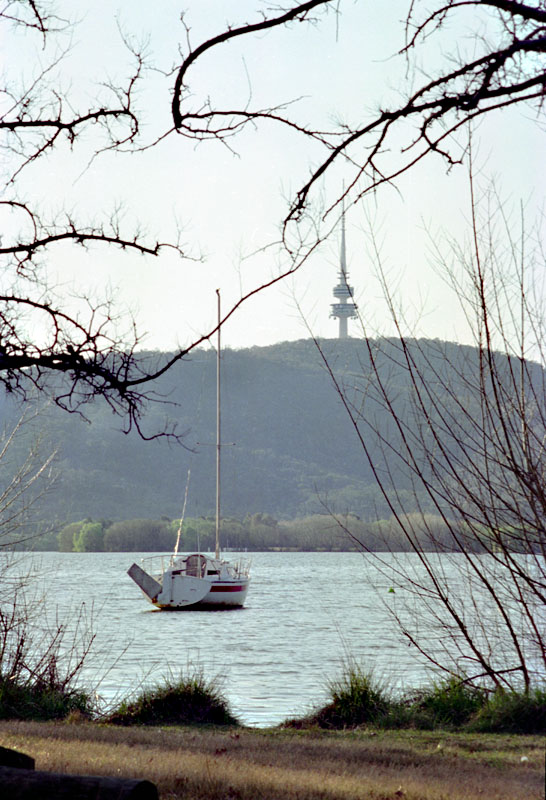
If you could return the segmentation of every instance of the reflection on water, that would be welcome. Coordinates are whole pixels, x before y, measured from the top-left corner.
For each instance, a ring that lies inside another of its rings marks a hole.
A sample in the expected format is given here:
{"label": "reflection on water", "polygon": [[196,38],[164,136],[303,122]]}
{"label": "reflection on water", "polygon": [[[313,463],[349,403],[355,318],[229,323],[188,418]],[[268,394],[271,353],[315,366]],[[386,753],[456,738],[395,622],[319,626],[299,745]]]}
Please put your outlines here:
{"label": "reflection on water", "polygon": [[49,606],[57,605],[61,613],[73,614],[82,602],[94,618],[97,654],[85,671],[83,679],[98,685],[99,694],[108,699],[129,694],[143,682],[160,681],[162,676],[196,665],[203,668],[206,676],[220,675],[234,714],[245,724],[265,727],[303,713],[324,700],[326,681],[339,673],[343,659],[350,656],[360,660],[390,684],[412,687],[426,680],[423,664],[401,639],[385,605],[404,601],[397,594],[389,593],[389,578],[366,566],[368,556],[356,553],[260,553],[252,555],[251,583],[246,606],[238,610],[163,612],[154,610],[125,572],[139,554],[110,554],[48,553],[41,556]]}

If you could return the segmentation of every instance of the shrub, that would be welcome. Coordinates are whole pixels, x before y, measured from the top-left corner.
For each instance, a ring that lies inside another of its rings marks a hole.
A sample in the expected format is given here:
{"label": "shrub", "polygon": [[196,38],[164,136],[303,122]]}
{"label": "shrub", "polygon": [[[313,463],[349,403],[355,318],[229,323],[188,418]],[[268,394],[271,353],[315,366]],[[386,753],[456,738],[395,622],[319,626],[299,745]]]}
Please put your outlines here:
{"label": "shrub", "polygon": [[349,660],[340,678],[328,683],[331,701],[305,717],[285,720],[283,727],[303,729],[315,726],[334,729],[349,728],[366,725],[387,729],[454,729],[473,732],[527,734],[546,734],[546,687],[537,687],[528,692],[498,690],[490,694],[486,689],[467,683],[464,678],[451,677],[399,699],[393,699],[375,679],[373,675]]}
{"label": "shrub", "polygon": [[[94,710],[91,694],[77,686],[77,680],[89,656],[95,637],[92,628],[92,620],[87,613],[85,605],[65,623],[57,621],[52,625],[45,616],[39,616],[41,609],[39,602],[28,599],[23,592],[24,586],[22,580],[9,597],[6,591],[0,610],[0,719],[62,719],[74,711],[90,717]],[[5,582],[10,577],[9,570],[3,572]]]}
{"label": "shrub", "polygon": [[79,690],[67,690],[62,688],[40,683],[22,683],[6,677],[0,676],[0,719],[45,720],[64,719],[72,713],[77,712],[89,718],[92,712],[89,694]]}
{"label": "shrub", "polygon": [[407,703],[410,721],[414,727],[423,728],[443,727],[448,726],[458,727],[469,721],[486,703],[487,697],[485,690],[468,684],[461,678],[452,677],[446,680],[434,684],[430,689],[426,689],[413,696]]}
{"label": "shrub", "polygon": [[188,675],[181,675],[176,679],[168,678],[160,685],[146,689],[132,701],[123,701],[114,712],[106,718],[107,722],[120,725],[129,725],[133,724],[154,725],[170,724],[177,725],[207,724],[224,725],[237,725],[238,721],[232,715],[216,680],[206,680],[201,670]]}
{"label": "shrub", "polygon": [[[330,681],[328,685],[331,701],[306,719],[305,723],[325,728],[337,728],[354,727],[365,724],[376,723],[388,712],[392,704],[390,700],[386,697],[383,689],[375,679],[372,672],[366,672],[358,665],[352,661],[348,661],[344,666],[343,672],[340,678]],[[297,721],[286,722],[286,726],[299,727]]]}
{"label": "shrub", "polygon": [[510,691],[497,690],[479,710],[469,722],[468,729],[481,732],[502,733],[533,734],[546,733],[546,688],[535,688],[527,693]]}

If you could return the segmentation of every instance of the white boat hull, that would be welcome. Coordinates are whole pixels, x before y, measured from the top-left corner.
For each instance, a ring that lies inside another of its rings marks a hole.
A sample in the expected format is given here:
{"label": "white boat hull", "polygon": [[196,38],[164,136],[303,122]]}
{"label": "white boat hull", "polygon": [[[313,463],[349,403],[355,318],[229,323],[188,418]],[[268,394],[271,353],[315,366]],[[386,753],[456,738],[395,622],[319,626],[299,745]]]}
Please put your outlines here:
{"label": "white boat hull", "polygon": [[220,582],[210,583],[203,579],[197,579],[202,585],[198,587],[190,587],[185,584],[186,579],[182,578],[180,585],[172,597],[165,597],[162,592],[156,599],[151,601],[157,608],[175,610],[220,607],[240,607],[244,605],[248,589],[248,579],[234,583],[226,583]]}

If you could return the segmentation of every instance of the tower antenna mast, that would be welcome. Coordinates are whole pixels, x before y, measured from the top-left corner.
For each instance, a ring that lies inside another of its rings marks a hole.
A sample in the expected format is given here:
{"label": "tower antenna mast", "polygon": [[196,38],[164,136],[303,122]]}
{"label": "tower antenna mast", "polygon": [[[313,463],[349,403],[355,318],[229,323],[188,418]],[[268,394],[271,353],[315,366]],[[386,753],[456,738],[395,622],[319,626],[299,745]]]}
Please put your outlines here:
{"label": "tower antenna mast", "polygon": [[342,209],[341,224],[340,265],[338,276],[338,284],[334,287],[333,292],[336,302],[331,305],[331,310],[330,317],[339,319],[339,331],[338,335],[340,339],[348,338],[348,319],[357,317],[357,306],[354,300],[354,288],[348,284],[348,278],[346,252],[345,208],[343,203]]}

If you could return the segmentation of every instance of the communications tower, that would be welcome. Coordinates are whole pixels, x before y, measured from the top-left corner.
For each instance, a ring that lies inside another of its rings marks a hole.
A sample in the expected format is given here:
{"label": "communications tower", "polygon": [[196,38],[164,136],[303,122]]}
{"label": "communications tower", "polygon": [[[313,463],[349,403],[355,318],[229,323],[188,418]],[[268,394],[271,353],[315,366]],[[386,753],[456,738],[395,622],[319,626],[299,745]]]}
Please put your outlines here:
{"label": "communications tower", "polygon": [[342,223],[340,257],[339,281],[332,291],[337,301],[331,305],[331,310],[330,317],[339,319],[339,338],[343,339],[348,337],[347,326],[348,319],[357,317],[357,306],[353,299],[354,288],[348,284],[348,277],[346,259],[345,216],[343,211],[341,223]]}

